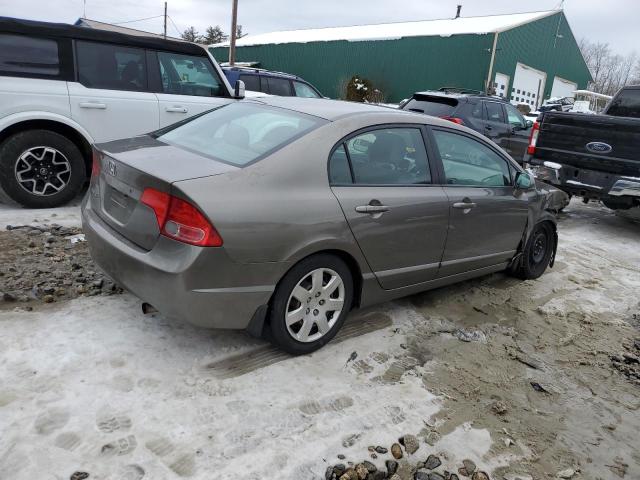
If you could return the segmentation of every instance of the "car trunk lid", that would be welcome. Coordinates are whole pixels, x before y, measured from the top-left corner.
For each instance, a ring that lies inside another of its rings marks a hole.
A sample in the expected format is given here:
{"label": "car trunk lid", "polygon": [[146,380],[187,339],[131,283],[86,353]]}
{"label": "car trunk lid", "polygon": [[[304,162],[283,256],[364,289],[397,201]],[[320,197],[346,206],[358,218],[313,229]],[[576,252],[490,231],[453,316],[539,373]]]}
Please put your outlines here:
{"label": "car trunk lid", "polygon": [[91,196],[97,215],[122,236],[143,249],[148,250],[153,248],[161,231],[153,209],[140,201],[145,188],[152,188],[161,192],[171,193],[172,184],[179,181],[222,174],[239,169],[238,168],[161,142],[150,136],[143,136],[99,145],[95,147],[98,160],[100,164],[91,181]]}

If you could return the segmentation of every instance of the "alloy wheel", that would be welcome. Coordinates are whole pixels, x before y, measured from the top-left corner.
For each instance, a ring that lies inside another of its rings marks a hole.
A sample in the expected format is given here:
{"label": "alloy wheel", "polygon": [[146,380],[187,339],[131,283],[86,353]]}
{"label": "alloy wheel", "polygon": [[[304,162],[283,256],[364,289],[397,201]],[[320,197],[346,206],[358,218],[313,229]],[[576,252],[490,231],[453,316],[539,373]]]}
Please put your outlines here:
{"label": "alloy wheel", "polygon": [[71,166],[69,160],[60,151],[50,147],[42,146],[37,146],[29,149],[22,153],[18,158],[15,165],[15,176],[20,186],[30,194],[40,196],[47,196],[56,194],[62,190],[67,186],[71,176]]}
{"label": "alloy wheel", "polygon": [[314,342],[328,333],[336,323],[345,305],[345,289],[343,281],[339,274],[332,269],[324,268],[317,268],[305,275],[293,289],[288,301],[285,313],[285,322],[288,332],[295,340],[305,343]]}

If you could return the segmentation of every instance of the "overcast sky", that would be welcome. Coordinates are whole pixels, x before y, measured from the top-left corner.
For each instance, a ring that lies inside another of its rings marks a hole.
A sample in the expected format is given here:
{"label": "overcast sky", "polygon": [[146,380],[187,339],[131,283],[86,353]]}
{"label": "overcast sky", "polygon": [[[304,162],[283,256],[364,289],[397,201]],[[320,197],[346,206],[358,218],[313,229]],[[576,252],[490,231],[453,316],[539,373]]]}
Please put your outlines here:
{"label": "overcast sky", "polygon": [[[239,0],[239,22],[248,34],[300,28],[352,25],[400,21],[445,18],[454,16],[457,4],[463,4],[462,16],[474,16],[546,10],[558,7],[559,0],[332,0],[311,1],[291,0]],[[640,0],[565,0],[565,11],[576,37],[586,37],[594,41],[609,42],[615,51],[627,53],[640,48],[640,30],[637,23],[640,18]],[[191,25],[202,32],[210,25],[220,24],[228,33],[231,14],[231,0],[169,0],[168,13],[180,32]],[[83,14],[83,0],[0,0],[0,15],[49,21],[72,22]],[[86,18],[109,22],[122,22],[163,14],[164,0],[86,0]],[[128,24],[124,26],[160,33],[162,29],[162,17]],[[168,29],[169,35],[178,35],[170,21]]]}

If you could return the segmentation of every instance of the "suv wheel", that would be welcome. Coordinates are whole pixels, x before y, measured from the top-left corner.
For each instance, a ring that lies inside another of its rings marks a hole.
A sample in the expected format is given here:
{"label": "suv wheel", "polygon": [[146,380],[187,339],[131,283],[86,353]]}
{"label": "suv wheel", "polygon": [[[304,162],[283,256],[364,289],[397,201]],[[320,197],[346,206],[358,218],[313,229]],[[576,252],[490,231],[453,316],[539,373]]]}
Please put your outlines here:
{"label": "suv wheel", "polygon": [[320,348],[331,340],[342,326],[351,308],[353,295],[353,282],[351,272],[345,263],[337,257],[327,254],[319,254],[304,259],[287,273],[276,289],[271,305],[270,318],[271,340],[278,346],[289,353],[296,355],[310,353]]}
{"label": "suv wheel", "polygon": [[70,201],[78,194],[86,179],[85,163],[81,153],[77,146],[67,138],[57,133],[46,130],[29,130],[12,135],[0,145],[0,186],[9,199],[26,207],[35,208],[47,208],[60,206]]}

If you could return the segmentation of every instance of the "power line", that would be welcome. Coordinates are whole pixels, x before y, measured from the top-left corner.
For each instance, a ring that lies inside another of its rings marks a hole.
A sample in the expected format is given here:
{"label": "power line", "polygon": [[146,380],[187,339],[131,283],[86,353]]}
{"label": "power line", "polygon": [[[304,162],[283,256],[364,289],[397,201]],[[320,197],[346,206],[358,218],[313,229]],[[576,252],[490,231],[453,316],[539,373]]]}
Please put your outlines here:
{"label": "power line", "polygon": [[158,18],[163,17],[163,15],[159,15],[155,16],[149,17],[144,18],[126,21],[120,22],[115,22],[112,24],[117,25],[132,23],[148,20]]}
{"label": "power line", "polygon": [[167,15],[167,19],[168,17],[170,21],[174,28],[178,34],[178,35],[182,35],[182,34],[179,30],[175,23],[171,17],[172,16]]}

